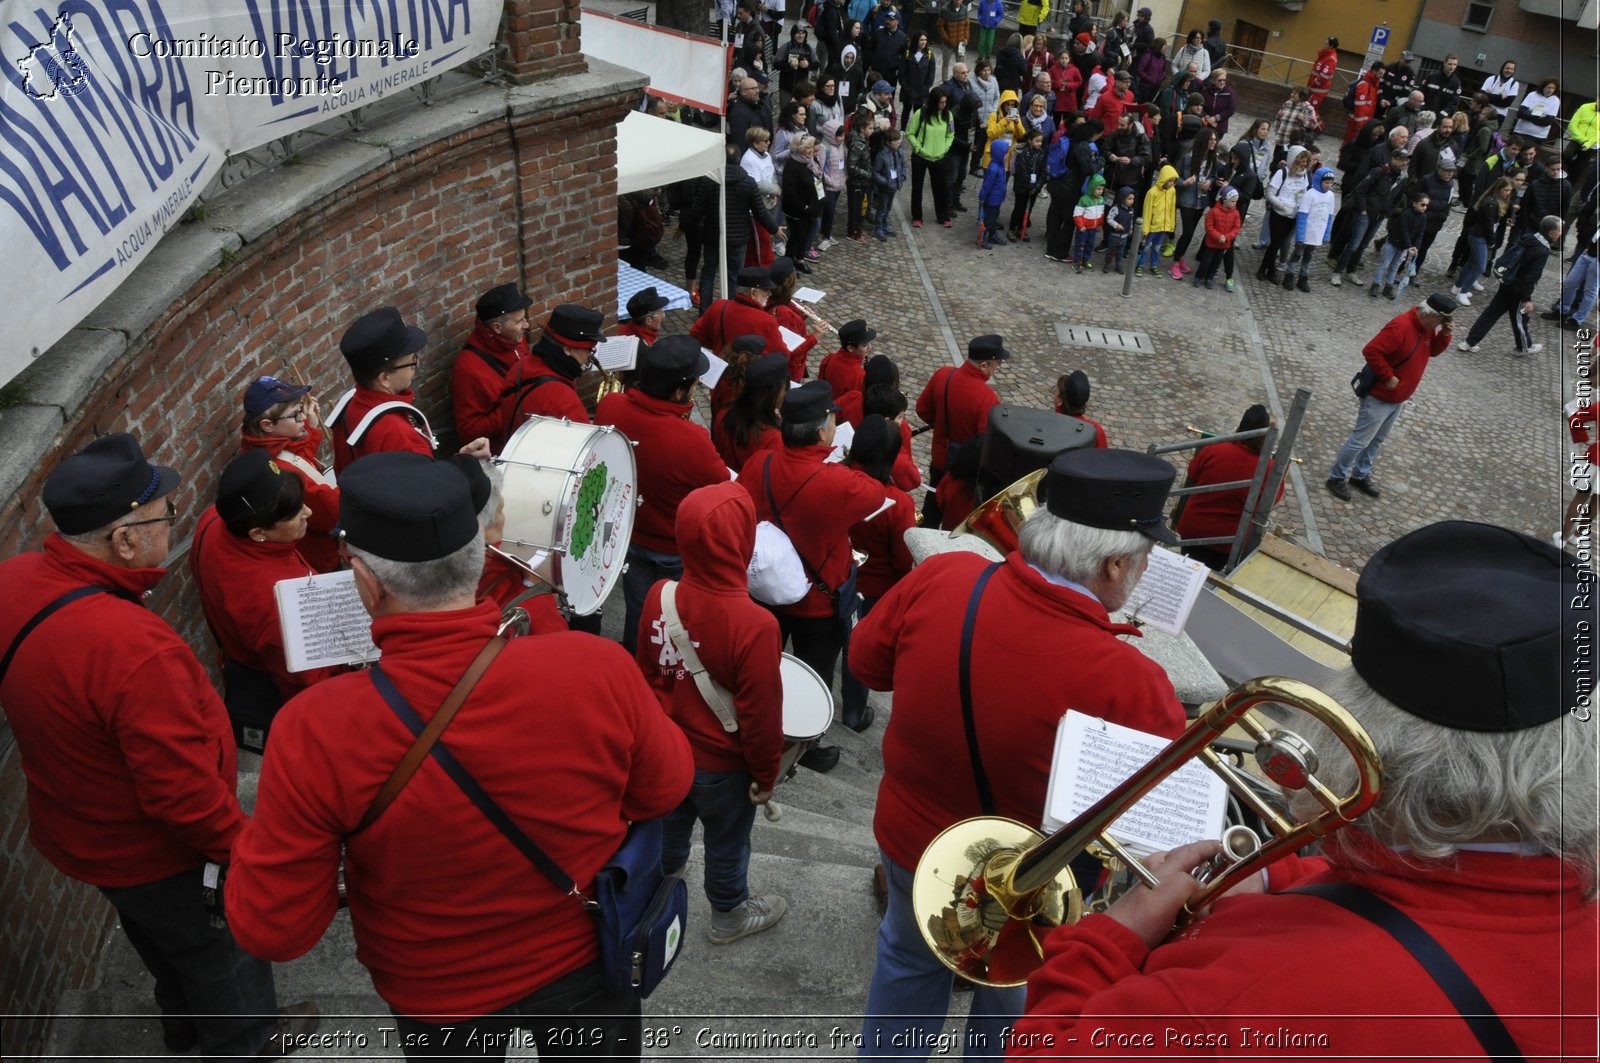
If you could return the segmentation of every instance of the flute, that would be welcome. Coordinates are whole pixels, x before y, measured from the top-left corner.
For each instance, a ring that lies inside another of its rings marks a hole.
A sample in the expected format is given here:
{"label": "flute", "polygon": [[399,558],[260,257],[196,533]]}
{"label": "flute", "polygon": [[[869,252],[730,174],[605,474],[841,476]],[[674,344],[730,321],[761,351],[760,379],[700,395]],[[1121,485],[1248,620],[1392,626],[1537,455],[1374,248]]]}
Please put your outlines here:
{"label": "flute", "polygon": [[825,332],[837,334],[837,330],[813,310],[803,301],[790,299],[790,303],[796,310],[816,324]]}

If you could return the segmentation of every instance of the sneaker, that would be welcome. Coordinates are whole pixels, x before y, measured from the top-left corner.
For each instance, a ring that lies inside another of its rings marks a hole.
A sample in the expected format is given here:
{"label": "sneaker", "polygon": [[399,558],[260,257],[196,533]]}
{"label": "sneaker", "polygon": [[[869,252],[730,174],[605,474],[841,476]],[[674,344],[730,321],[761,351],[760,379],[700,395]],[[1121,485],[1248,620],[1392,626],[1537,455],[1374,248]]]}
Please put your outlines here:
{"label": "sneaker", "polygon": [[1139,277],[1143,276],[1144,272],[1144,267],[1141,265],[1137,265],[1135,268],[1135,276]]}
{"label": "sneaker", "polygon": [[1342,276],[1336,272],[1330,277],[1330,284],[1335,287],[1339,287],[1342,286]]}
{"label": "sneaker", "polygon": [[963,204],[959,203],[954,204],[954,210],[959,213],[964,213],[969,212],[969,208]]}
{"label": "sneaker", "polygon": [[279,1008],[275,1029],[255,1058],[275,1058],[293,1053],[303,1044],[305,1039],[317,1031],[320,1025],[320,1009],[314,1001],[304,1001]]}
{"label": "sneaker", "polygon": [[1083,264],[1080,262],[1074,262],[1073,265],[1075,274],[1081,274],[1083,271]]}
{"label": "sneaker", "polygon": [[1164,243],[1160,248],[1160,253],[1162,257],[1172,257],[1176,249],[1175,243]]}
{"label": "sneaker", "polygon": [[1303,293],[1309,293],[1311,289],[1309,281],[1309,276],[1306,274],[1300,274],[1295,286],[1297,290]]}
{"label": "sneaker", "polygon": [[911,223],[912,227],[917,229],[921,229],[923,222],[919,219],[914,219]]}
{"label": "sneaker", "polygon": [[1520,356],[1538,354],[1543,350],[1544,344],[1541,342],[1532,344],[1528,347],[1514,352]]}
{"label": "sneaker", "polygon": [[820,252],[824,252],[830,249],[833,244],[833,240],[830,238],[823,238],[818,244],[816,249]]}
{"label": "sneaker", "polygon": [[1224,287],[1227,292],[1234,292],[1236,289],[1236,284],[1233,278],[1226,279]]}
{"label": "sneaker", "polygon": [[1007,239],[999,233],[994,233],[990,239],[995,246],[1004,245],[1008,243]]}
{"label": "sneaker", "polygon": [[1349,481],[1349,485],[1355,488],[1370,497],[1377,498],[1381,496],[1381,491],[1371,482],[1370,478],[1366,479],[1360,479],[1352,477]]}
{"label": "sneaker", "polygon": [[1463,307],[1467,307],[1471,305],[1471,298],[1469,293],[1460,291],[1455,291],[1454,296],[1457,304]]}
{"label": "sneaker", "polygon": [[1364,283],[1363,280],[1352,272],[1345,272],[1343,276],[1346,283],[1359,287]]}
{"label": "sneaker", "polygon": [[1337,271],[1337,260],[1331,257],[1325,258],[1325,260],[1330,270]]}
{"label": "sneaker", "polygon": [[1192,268],[1182,259],[1180,258],[1175,260],[1174,265],[1180,270],[1182,274],[1186,275],[1192,272]]}
{"label": "sneaker", "polygon": [[1052,255],[1047,252],[1044,257],[1045,257],[1047,261],[1055,262],[1059,263],[1065,261]]}
{"label": "sneaker", "polygon": [[1296,283],[1296,274],[1286,271],[1283,276],[1281,285],[1284,290],[1294,290]]}
{"label": "sneaker", "polygon": [[1466,353],[1478,353],[1482,350],[1480,345],[1470,344],[1465,339],[1458,344],[1457,350]]}
{"label": "sneaker", "polygon": [[892,236],[897,235],[897,232],[891,227],[886,227],[881,231],[887,236]]}
{"label": "sneaker", "polygon": [[[1086,271],[1093,272],[1095,268],[1091,260],[1086,260],[1084,263],[1084,268]],[[1027,240],[1025,236],[1023,240]]]}
{"label": "sneaker", "polygon": [[1396,286],[1391,284],[1384,286],[1382,295],[1392,301],[1397,298],[1397,291]]}
{"label": "sneaker", "polygon": [[1343,480],[1329,478],[1326,482],[1326,489],[1337,498],[1343,501],[1352,501],[1352,496],[1347,482]]}
{"label": "sneaker", "polygon": [[788,903],[782,896],[766,898],[752,896],[731,911],[724,912],[713,909],[707,936],[709,943],[716,945],[725,945],[768,929],[777,923],[787,911]]}
{"label": "sneaker", "polygon": [[1170,266],[1168,271],[1171,277],[1176,280],[1181,280],[1184,274],[1179,265],[1176,262]]}
{"label": "sneaker", "polygon": [[1377,298],[1380,291],[1380,285],[1375,282],[1370,285],[1368,293],[1370,298]]}
{"label": "sneaker", "polygon": [[1572,317],[1567,317],[1560,322],[1560,326],[1563,330],[1570,331],[1577,331],[1585,328],[1585,325]]}
{"label": "sneaker", "polygon": [[841,754],[837,746],[823,746],[819,745],[810,749],[799,758],[799,763],[803,766],[818,773],[825,773],[832,770],[838,763]]}
{"label": "sneaker", "polygon": [[1471,287],[1473,292],[1481,292],[1486,290],[1481,281],[1474,281]]}
{"label": "sneaker", "polygon": [[887,239],[887,233],[885,230],[879,229],[874,234],[877,240],[884,243]]}
{"label": "sneaker", "polygon": [[1565,317],[1557,307],[1548,311],[1544,312],[1539,315],[1542,320],[1554,322],[1561,322]]}
{"label": "sneaker", "polygon": [[942,227],[948,228],[952,228],[954,223],[951,219],[947,219],[941,222]]}
{"label": "sneaker", "polygon": [[[1213,289],[1213,281],[1210,279],[1206,279],[1203,283],[1204,288],[1209,291]],[[1229,281],[1228,286],[1231,291],[1232,283],[1233,282]]]}
{"label": "sneaker", "polygon": [[806,257],[808,261],[816,261],[821,259],[822,255],[819,249],[814,248],[809,250]]}

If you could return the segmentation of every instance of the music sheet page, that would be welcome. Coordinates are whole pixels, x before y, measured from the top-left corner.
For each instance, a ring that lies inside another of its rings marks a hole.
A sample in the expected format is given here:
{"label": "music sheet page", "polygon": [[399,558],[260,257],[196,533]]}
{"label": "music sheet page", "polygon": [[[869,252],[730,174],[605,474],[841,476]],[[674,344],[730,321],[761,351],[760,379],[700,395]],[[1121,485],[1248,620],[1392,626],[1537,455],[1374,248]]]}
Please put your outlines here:
{"label": "music sheet page", "polygon": [[594,361],[601,369],[612,372],[631,370],[636,368],[639,340],[638,336],[616,336],[596,345],[593,352]]}
{"label": "music sheet page", "polygon": [[380,655],[370,636],[370,618],[360,600],[355,584],[353,570],[278,581],[274,588],[287,667],[292,672],[337,665],[376,661]]}
{"label": "music sheet page", "polygon": [[1204,564],[1157,545],[1151,552],[1148,566],[1123,609],[1123,619],[1133,617],[1175,637],[1181,632],[1209,571]]}
{"label": "music sheet page", "polygon": [[[1169,743],[1163,737],[1109,722],[1074,710],[1067,713],[1058,728],[1043,824],[1044,831],[1053,833],[1136,772]],[[1109,833],[1139,855],[1168,850],[1196,840],[1220,838],[1226,809],[1227,788],[1223,780],[1197,760],[1192,760],[1157,786],[1113,824]]]}

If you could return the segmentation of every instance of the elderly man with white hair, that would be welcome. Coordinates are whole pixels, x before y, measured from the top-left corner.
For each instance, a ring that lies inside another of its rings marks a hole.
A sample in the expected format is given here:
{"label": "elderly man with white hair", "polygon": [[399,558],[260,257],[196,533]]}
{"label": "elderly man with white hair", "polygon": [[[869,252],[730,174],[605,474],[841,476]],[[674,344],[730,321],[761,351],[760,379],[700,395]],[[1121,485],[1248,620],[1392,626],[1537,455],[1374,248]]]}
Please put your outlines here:
{"label": "elderly man with white hair", "polygon": [[[1490,525],[1450,520],[1411,532],[1375,553],[1360,577],[1351,664],[1328,689],[1370,734],[1383,766],[1382,793],[1369,811],[1327,840],[1321,857],[1291,857],[1268,868],[1272,893],[1225,897],[1194,925],[1172,932],[1180,907],[1200,889],[1187,871],[1219,848],[1206,841],[1151,858],[1158,888],[1135,887],[1104,912],[1052,932],[1028,988],[1028,1015],[1017,1026],[1013,1056],[1104,1056],[1111,1043],[1118,1058],[1185,1053],[1282,1058],[1596,1058],[1597,768],[1594,698],[1594,573],[1546,542]],[[1354,767],[1341,756],[1322,777],[1337,792]]]}
{"label": "elderly man with white hair", "polygon": [[[1162,515],[1175,470],[1158,457],[1102,448],[1061,454],[1050,465],[1043,484],[1045,503],[1022,527],[1019,548],[995,565],[970,552],[940,555],[919,566],[884,596],[853,631],[847,665],[868,688],[895,691],[894,711],[883,740],[884,768],[874,823],[889,894],[864,1021],[861,1057],[925,1057],[945,1025],[953,976],[925,945],[911,903],[912,873],[924,849],[941,831],[968,817],[997,814],[1032,824],[1042,819],[1056,729],[1068,708],[1171,738],[1184,726],[1184,713],[1164,670],[1127,640],[1140,630],[1109,616],[1129,602],[1155,541],[1174,541]],[[1022,1010],[1022,990],[981,987],[973,994],[965,1039],[967,1059],[1004,1054],[1006,1028]]]}

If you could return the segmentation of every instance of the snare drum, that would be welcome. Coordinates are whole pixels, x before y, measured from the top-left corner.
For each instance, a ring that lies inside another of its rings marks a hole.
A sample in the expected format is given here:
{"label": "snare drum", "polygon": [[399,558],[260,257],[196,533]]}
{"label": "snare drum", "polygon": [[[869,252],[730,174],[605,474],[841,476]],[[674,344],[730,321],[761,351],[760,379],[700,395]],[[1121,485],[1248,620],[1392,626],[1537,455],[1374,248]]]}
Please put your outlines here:
{"label": "snare drum", "polygon": [[564,419],[532,416],[515,431],[496,460],[502,466],[505,530],[500,548],[560,590],[569,607],[578,615],[591,615],[600,609],[612,588],[620,582],[637,506],[636,467],[631,444],[615,428],[572,423]]}
{"label": "snare drum", "polygon": [[783,653],[780,668],[783,696],[783,732],[787,744],[780,762],[779,779],[786,777],[799,757],[825,734],[833,720],[834,708],[829,685],[808,665],[790,653]]}

